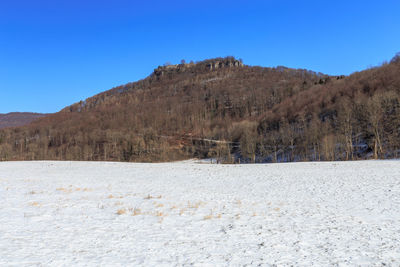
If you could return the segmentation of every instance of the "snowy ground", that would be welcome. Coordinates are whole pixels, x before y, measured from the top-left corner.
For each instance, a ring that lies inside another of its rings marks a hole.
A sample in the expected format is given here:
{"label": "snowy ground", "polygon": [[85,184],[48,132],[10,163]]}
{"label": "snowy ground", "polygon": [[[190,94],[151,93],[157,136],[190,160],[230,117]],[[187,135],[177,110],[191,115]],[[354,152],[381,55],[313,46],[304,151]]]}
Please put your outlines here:
{"label": "snowy ground", "polygon": [[400,266],[400,161],[362,161],[354,162],[265,164],[255,165],[226,165],[198,164],[191,162],[156,164],[104,163],[90,162],[0,162],[0,266],[49,265],[65,266],[88,265],[118,266],[122,265],[167,266],[193,264],[199,266],[273,265],[320,266],[335,265]]}

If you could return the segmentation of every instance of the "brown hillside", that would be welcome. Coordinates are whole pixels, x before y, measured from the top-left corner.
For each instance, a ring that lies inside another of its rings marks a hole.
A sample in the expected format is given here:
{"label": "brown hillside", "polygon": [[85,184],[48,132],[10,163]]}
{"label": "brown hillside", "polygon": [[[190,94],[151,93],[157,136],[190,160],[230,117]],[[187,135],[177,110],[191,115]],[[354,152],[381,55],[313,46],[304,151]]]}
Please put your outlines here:
{"label": "brown hillside", "polygon": [[399,132],[400,126],[400,60],[396,57],[388,64],[351,75],[335,77],[300,69],[291,69],[283,67],[269,68],[247,66],[231,57],[203,61],[195,64],[183,64],[159,67],[148,77],[140,81],[120,86],[68,107],[60,112],[38,120],[26,127],[0,131],[0,159],[54,159],[87,160],[152,161],[164,161],[196,157],[214,157],[226,161],[281,161],[349,159],[370,157],[383,158],[396,156],[400,148]]}
{"label": "brown hillside", "polygon": [[22,126],[26,125],[39,118],[46,116],[46,114],[32,113],[22,112],[13,112],[15,113],[0,114],[0,128],[15,127]]}

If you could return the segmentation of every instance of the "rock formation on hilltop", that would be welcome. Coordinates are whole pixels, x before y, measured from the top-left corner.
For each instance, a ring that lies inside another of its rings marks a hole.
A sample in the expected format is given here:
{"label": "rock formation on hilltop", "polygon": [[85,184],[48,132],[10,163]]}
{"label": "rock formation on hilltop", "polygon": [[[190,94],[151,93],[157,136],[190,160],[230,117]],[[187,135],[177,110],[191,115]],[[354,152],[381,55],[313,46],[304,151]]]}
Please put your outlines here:
{"label": "rock formation on hilltop", "polygon": [[243,67],[244,65],[241,60],[237,60],[233,57],[227,57],[225,58],[217,58],[203,61],[196,63],[183,63],[181,64],[160,66],[154,70],[153,75],[158,78],[169,74],[173,74],[187,72],[197,72],[212,71],[224,68]]}

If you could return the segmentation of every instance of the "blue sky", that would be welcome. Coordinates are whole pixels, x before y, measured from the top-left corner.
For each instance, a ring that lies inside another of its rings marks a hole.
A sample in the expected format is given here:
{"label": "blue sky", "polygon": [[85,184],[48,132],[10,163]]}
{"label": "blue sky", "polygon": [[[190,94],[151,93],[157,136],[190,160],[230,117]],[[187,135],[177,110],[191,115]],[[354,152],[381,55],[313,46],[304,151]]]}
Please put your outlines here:
{"label": "blue sky", "polygon": [[173,1],[149,0],[145,1],[103,0],[90,1],[79,0],[34,0],[0,0],[0,114],[15,111],[55,112],[66,106],[118,85],[144,78],[158,66],[166,62],[178,63],[182,59],[195,61],[215,57],[232,55],[243,60],[245,64],[265,66],[282,65],[295,68],[304,68],[329,74],[349,74],[390,60],[400,49],[400,1],[306,1],[271,0],[259,1],[219,1],[215,0]]}

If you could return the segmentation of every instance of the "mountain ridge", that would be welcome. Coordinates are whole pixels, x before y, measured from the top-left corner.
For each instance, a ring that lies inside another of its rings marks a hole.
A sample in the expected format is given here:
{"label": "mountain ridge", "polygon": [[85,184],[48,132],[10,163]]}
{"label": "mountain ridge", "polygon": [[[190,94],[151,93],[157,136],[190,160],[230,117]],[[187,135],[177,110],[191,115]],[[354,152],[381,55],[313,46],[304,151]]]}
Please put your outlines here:
{"label": "mountain ridge", "polygon": [[47,114],[30,112],[11,112],[7,113],[0,113],[0,130],[1,128],[14,127],[23,126],[28,124],[37,119],[45,116],[49,114]]}

